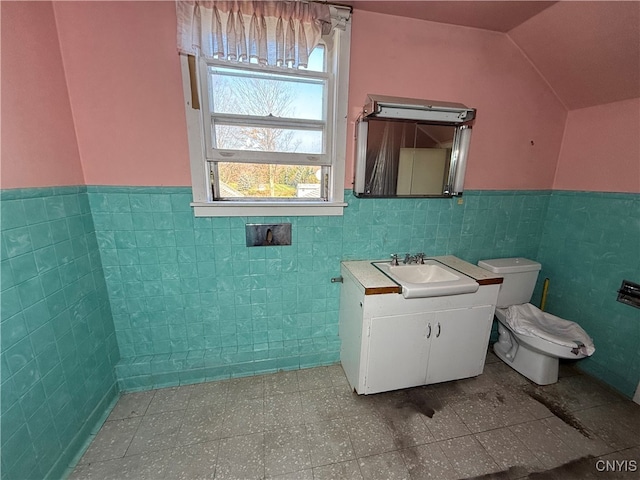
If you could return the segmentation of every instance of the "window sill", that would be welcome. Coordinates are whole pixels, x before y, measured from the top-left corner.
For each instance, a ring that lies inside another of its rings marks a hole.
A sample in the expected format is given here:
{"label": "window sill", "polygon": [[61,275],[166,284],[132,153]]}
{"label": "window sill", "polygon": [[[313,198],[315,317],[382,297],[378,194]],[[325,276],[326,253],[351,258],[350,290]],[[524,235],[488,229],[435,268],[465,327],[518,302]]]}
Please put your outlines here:
{"label": "window sill", "polygon": [[209,203],[191,202],[196,217],[223,217],[246,216],[260,216],[264,217],[275,216],[342,216],[344,207],[348,205],[343,202],[289,202],[285,203],[281,202],[223,202]]}

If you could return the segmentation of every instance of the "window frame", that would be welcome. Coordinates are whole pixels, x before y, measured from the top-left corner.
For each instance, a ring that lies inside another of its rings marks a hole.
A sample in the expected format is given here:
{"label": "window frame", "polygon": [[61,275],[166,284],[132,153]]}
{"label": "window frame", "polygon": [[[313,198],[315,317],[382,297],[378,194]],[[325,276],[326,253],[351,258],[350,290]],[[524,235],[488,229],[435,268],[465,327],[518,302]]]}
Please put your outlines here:
{"label": "window frame", "polygon": [[[324,154],[292,154],[269,152],[265,160],[264,152],[244,152],[240,161],[258,163],[273,163],[272,158],[279,157],[280,164],[322,165],[322,186],[327,199],[269,198],[264,199],[214,200],[210,177],[210,162],[230,160],[229,152],[238,152],[212,149],[207,136],[212,124],[205,116],[210,115],[207,92],[202,91],[208,88],[207,69],[208,65],[230,68],[239,68],[297,76],[298,70],[289,70],[279,67],[261,67],[256,65],[197,58],[190,68],[188,56],[180,54],[191,171],[193,198],[192,206],[196,217],[229,216],[289,216],[342,215],[344,206],[344,185],[347,127],[348,84],[351,26],[342,13],[343,28],[336,27],[324,38],[327,82],[326,122]],[[300,76],[312,75],[316,78],[319,73],[302,70]],[[323,157],[321,161],[313,160],[309,157]]]}

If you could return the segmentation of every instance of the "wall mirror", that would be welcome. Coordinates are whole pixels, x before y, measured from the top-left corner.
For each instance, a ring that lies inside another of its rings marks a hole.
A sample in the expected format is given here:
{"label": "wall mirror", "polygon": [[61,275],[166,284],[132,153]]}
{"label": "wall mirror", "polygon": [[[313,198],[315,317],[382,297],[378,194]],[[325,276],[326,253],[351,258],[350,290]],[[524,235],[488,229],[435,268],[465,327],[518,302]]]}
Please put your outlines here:
{"label": "wall mirror", "polygon": [[471,134],[471,126],[477,111],[460,104],[374,95],[369,95],[356,126],[356,156],[354,194],[359,197],[449,197],[462,194],[467,155]]}

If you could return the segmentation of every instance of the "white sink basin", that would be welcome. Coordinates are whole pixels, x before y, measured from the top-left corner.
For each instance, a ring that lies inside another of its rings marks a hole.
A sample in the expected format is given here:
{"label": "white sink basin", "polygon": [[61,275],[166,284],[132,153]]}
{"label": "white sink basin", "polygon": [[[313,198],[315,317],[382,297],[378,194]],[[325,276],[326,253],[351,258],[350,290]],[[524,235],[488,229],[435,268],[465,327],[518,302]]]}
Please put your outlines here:
{"label": "white sink basin", "polygon": [[480,285],[471,278],[435,260],[425,260],[424,264],[401,264],[393,267],[390,262],[374,262],[373,265],[402,287],[402,293],[405,298],[417,298],[463,294],[476,292]]}

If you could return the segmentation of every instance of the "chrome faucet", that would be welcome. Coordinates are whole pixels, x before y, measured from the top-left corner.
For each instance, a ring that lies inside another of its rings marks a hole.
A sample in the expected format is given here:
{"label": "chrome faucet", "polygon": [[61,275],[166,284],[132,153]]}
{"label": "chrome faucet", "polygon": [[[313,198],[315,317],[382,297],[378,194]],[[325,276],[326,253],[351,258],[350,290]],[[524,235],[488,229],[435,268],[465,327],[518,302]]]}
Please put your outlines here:
{"label": "chrome faucet", "polygon": [[[406,253],[404,258],[403,260],[403,264],[410,264],[414,263],[419,264],[424,264],[425,254],[423,253],[418,253],[414,255],[410,255],[409,253]],[[396,259],[396,263],[397,261],[397,255],[395,255]],[[392,257],[393,259],[393,254]],[[393,260],[392,263],[393,265]]]}
{"label": "chrome faucet", "polygon": [[398,254],[391,254],[391,266],[398,266]]}

